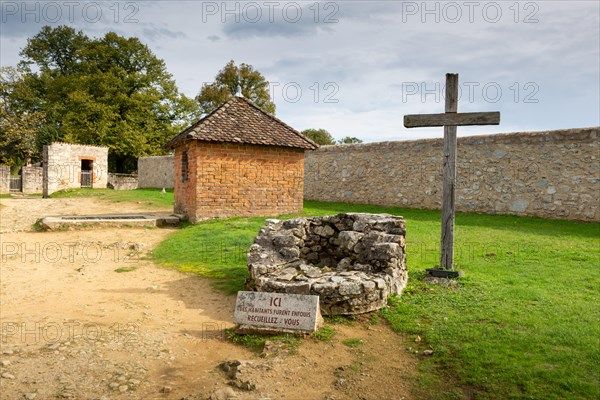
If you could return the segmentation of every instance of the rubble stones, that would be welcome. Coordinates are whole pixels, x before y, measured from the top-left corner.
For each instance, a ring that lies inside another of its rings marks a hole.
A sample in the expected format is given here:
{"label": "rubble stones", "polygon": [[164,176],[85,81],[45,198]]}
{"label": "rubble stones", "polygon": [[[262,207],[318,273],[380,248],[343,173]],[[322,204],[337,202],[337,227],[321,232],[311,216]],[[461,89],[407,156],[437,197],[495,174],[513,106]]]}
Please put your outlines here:
{"label": "rubble stones", "polygon": [[252,363],[248,361],[241,361],[236,360],[232,361],[226,361],[220,364],[220,369],[225,372],[229,380],[228,384],[241,390],[250,391],[256,389],[256,384],[252,380],[248,378],[249,372],[253,367]]}
{"label": "rubble stones", "polygon": [[232,388],[228,387],[225,388],[222,388],[215,391],[210,395],[209,400],[226,400],[238,398],[235,392]]}
{"label": "rubble stones", "polygon": [[246,283],[248,290],[319,295],[322,314],[329,315],[348,315],[368,312],[384,307],[390,294],[401,294],[407,282],[407,272],[405,258],[405,224],[402,217],[385,214],[347,213],[332,216],[297,218],[283,221],[271,219],[260,230],[248,254],[249,277]]}
{"label": "rubble stones", "polygon": [[456,280],[445,278],[429,276],[426,276],[424,279],[425,282],[429,284],[438,284],[446,286],[453,286],[458,285],[458,281]]}

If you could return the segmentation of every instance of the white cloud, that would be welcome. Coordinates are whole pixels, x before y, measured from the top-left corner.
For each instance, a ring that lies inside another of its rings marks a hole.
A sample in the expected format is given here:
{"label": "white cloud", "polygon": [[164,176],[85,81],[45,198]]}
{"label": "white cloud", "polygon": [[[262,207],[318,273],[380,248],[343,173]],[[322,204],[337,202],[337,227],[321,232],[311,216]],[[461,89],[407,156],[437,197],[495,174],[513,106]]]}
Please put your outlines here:
{"label": "white cloud", "polygon": [[[182,1],[178,2],[133,2],[138,9],[125,8],[128,3],[120,1],[118,18],[113,2],[102,3],[103,18],[95,23],[79,16],[70,24],[94,37],[111,30],[129,36],[137,36],[162,58],[185,94],[195,96],[203,82],[212,81],[216,73],[230,59],[251,64],[277,85],[274,93],[279,117],[299,129],[311,127],[328,129],[338,137],[349,135],[372,141],[421,137],[430,133],[402,128],[402,116],[407,113],[443,112],[443,102],[436,102],[434,93],[423,96],[422,90],[443,85],[445,72],[459,72],[464,92],[459,105],[460,111],[498,110],[502,112],[502,126],[459,128],[459,134],[521,130],[539,130],[600,125],[600,41],[600,3],[587,1],[551,2],[478,2],[469,21],[469,10],[460,1],[462,17],[454,23],[449,2],[428,2],[424,10],[423,2],[397,1],[294,3],[280,2],[273,10],[272,23],[264,1],[254,2],[261,6],[262,18],[256,21],[248,2],[219,2]],[[2,65],[15,65],[19,60],[18,52],[26,43],[27,37],[36,33],[46,21],[21,23],[22,15],[2,14],[0,61]],[[286,85],[300,85],[303,97],[295,103],[286,100],[281,90]],[[420,91],[410,96],[403,96],[403,89],[415,83]],[[493,4],[501,5],[501,17],[494,24]],[[293,23],[296,8],[295,3],[302,6],[302,17]],[[335,86],[334,103],[324,101],[334,92],[330,83]],[[124,20],[135,10],[134,22]],[[499,97],[493,93],[498,87],[502,92]],[[525,23],[527,17],[538,22]],[[438,128],[431,135],[442,134]]]}

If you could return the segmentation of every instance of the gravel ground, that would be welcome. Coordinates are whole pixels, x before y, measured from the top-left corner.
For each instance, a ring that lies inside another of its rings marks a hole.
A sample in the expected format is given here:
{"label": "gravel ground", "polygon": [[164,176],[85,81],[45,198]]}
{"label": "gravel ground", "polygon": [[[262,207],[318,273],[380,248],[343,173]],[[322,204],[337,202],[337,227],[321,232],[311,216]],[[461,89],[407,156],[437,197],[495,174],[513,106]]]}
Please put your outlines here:
{"label": "gravel ground", "polygon": [[[372,326],[360,323],[336,326],[337,335],[329,343],[306,338],[294,351],[267,350],[263,357],[227,340],[223,329],[231,327],[235,298],[213,290],[205,280],[154,265],[146,255],[173,230],[116,228],[53,232],[33,232],[30,225],[44,215],[58,215],[148,212],[140,203],[110,203],[91,198],[66,199],[1,199],[0,218],[2,257],[0,272],[0,399],[222,399],[409,399],[416,361],[406,350],[410,344],[382,323]],[[222,362],[242,360],[244,367],[234,382],[218,367]],[[355,349],[341,343],[348,338],[359,338],[363,343]],[[247,382],[256,388],[251,391],[242,390],[237,382]]]}

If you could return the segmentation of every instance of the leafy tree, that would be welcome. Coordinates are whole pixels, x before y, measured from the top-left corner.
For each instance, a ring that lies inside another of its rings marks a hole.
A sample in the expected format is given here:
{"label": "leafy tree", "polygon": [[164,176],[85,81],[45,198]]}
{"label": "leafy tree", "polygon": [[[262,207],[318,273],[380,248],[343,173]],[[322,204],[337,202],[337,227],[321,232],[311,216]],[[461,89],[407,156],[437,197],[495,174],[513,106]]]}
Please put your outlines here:
{"label": "leafy tree", "polygon": [[332,145],[336,144],[334,139],[328,131],[324,129],[304,129],[301,133],[305,136],[312,140],[316,143],[320,145]]}
{"label": "leafy tree", "polygon": [[81,69],[82,53],[86,47],[90,43],[90,39],[80,31],[78,32],[72,28],[67,26],[60,26],[54,29],[49,26],[45,26],[33,37],[28,39],[26,47],[22,50],[20,54],[23,58],[20,64],[24,67],[35,65],[43,72],[50,72],[54,75],[64,75],[75,72]]}
{"label": "leafy tree", "polygon": [[23,70],[12,67],[0,67],[0,163],[8,165],[14,170],[24,164],[35,159],[37,153],[36,134],[44,122],[44,113],[28,109],[25,103],[17,100],[16,93],[20,93],[21,98],[29,97],[28,88],[24,83]]}
{"label": "leafy tree", "polygon": [[359,139],[360,138],[347,136],[338,141],[339,144],[348,144],[359,143],[363,143],[363,140]]}
{"label": "leafy tree", "polygon": [[[46,26],[39,33],[29,40],[21,53],[22,58],[21,66],[26,69],[25,84],[33,90],[34,96],[24,96],[18,100],[28,105],[28,109],[42,111],[45,116],[45,122],[37,132],[38,147],[56,140],[85,144],[109,146],[109,167],[110,171],[127,172],[135,169],[135,159],[142,156],[161,154],[165,152],[162,145],[194,120],[201,116],[197,103],[179,92],[171,75],[167,71],[164,61],[156,57],[148,47],[135,37],[125,38],[111,31],[100,38],[91,38],[64,25],[54,28]],[[37,67],[38,72],[31,72],[31,66]]]}
{"label": "leafy tree", "polygon": [[234,60],[231,60],[218,72],[213,83],[204,83],[199,94],[196,98],[200,106],[202,113],[207,114],[211,112],[236,94],[239,87],[243,96],[266,112],[275,115],[275,105],[271,100],[268,87],[268,83],[260,72],[254,69],[251,65],[243,63],[236,67]]}

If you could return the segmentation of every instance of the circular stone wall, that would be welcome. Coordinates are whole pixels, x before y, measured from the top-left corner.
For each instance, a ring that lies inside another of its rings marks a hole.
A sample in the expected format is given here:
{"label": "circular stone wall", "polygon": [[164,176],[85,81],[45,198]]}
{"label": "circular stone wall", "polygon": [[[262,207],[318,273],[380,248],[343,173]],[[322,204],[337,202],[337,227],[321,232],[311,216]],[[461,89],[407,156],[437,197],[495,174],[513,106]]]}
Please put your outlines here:
{"label": "circular stone wall", "polygon": [[326,315],[345,315],[365,313],[386,306],[389,294],[401,294],[407,282],[407,272],[405,260],[405,224],[402,217],[385,214],[346,213],[333,216],[298,218],[287,220],[268,220],[255,239],[248,255],[249,278],[246,283],[248,290],[319,295],[321,312]]}

